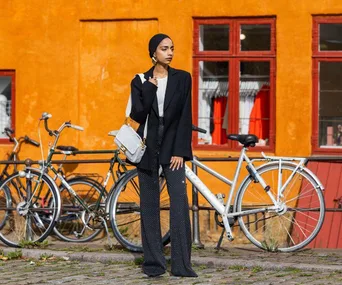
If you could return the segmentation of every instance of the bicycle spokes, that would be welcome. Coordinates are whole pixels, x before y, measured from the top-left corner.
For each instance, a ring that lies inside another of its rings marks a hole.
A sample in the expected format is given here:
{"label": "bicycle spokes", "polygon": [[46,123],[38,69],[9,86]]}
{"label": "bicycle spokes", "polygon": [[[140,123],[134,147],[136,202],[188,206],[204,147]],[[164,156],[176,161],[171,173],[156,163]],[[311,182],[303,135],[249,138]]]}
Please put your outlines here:
{"label": "bicycle spokes", "polygon": [[292,251],[300,248],[308,244],[315,236],[318,232],[322,224],[324,215],[324,201],[321,191],[316,183],[306,172],[296,171],[293,166],[283,166],[281,173],[281,179],[279,184],[279,172],[276,164],[271,167],[266,168],[260,172],[261,176],[270,186],[271,193],[277,198],[278,185],[286,185],[275,206],[273,202],[263,188],[257,183],[250,181],[246,182],[237,200],[237,211],[256,210],[256,212],[239,217],[239,222],[242,230],[250,241],[261,248],[272,251]]}

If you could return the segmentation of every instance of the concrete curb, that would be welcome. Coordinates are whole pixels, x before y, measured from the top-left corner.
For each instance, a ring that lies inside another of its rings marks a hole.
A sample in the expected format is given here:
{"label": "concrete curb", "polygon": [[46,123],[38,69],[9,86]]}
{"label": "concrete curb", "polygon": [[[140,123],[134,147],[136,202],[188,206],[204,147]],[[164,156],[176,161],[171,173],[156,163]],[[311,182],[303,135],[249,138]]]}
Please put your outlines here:
{"label": "concrete curb", "polygon": [[[222,267],[241,266],[249,268],[259,267],[266,270],[283,270],[289,268],[308,271],[325,272],[341,271],[342,269],[340,265],[330,265],[297,263],[281,262],[272,262],[258,259],[248,260],[237,258],[228,259],[211,257],[204,257],[192,256],[192,263],[196,265],[204,265],[210,267]],[[94,261],[103,263],[116,262],[133,262],[142,257],[142,254],[127,253],[81,252],[57,251],[45,249],[21,249],[23,256],[27,258],[33,258],[38,259],[44,254],[66,259],[89,262],[94,262]],[[15,249],[4,248],[4,253],[13,252]]]}

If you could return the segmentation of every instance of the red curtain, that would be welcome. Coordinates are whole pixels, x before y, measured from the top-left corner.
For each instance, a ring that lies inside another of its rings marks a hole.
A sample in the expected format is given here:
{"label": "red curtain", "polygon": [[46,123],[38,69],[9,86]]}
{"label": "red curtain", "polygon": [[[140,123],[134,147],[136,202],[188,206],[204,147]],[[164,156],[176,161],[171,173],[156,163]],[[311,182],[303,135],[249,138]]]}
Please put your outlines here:
{"label": "red curtain", "polygon": [[258,138],[263,139],[269,138],[269,134],[270,128],[269,124],[270,112],[270,87],[266,85],[263,85],[256,95],[255,101],[250,115],[249,132],[251,134],[255,134]]}
{"label": "red curtain", "polygon": [[226,105],[227,101],[227,97],[219,97],[213,99],[213,121],[214,129],[211,135],[212,135],[212,144],[223,144],[227,143],[227,130],[222,128],[223,118],[225,114]]}

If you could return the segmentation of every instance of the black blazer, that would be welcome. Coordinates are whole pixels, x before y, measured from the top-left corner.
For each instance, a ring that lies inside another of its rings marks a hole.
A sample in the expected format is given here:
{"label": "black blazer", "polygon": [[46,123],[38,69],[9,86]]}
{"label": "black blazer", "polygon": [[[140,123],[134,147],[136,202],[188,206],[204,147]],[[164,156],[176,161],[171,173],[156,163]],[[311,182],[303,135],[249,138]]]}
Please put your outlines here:
{"label": "black blazer", "polygon": [[[192,118],[191,95],[191,75],[186,71],[174,69],[169,66],[166,91],[164,105],[164,132],[159,154],[159,164],[169,164],[172,156],[178,156],[182,157],[186,160],[192,160],[192,149],[191,145],[192,135]],[[158,87],[148,81],[149,77],[153,77],[153,73],[154,67],[144,73],[146,81],[142,84],[139,74],[131,81],[131,95],[132,103],[131,118],[140,123],[137,133],[142,137],[147,116],[149,114],[146,142],[147,149],[141,161],[137,166],[144,169],[151,169],[153,157],[156,151],[159,120],[159,113],[156,92]]]}

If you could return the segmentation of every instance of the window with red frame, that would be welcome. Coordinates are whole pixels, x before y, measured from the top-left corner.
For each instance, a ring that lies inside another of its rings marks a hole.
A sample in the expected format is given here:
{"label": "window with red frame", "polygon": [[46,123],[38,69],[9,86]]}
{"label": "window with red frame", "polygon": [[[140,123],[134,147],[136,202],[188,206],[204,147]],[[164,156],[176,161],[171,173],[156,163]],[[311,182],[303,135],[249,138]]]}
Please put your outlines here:
{"label": "window with red frame", "polygon": [[13,128],[13,115],[14,117],[13,111],[15,92],[15,76],[14,71],[0,70],[0,141],[9,141],[5,139],[8,138],[3,132],[6,127]]}
{"label": "window with red frame", "polygon": [[335,152],[340,153],[342,150],[342,16],[316,16],[313,21],[313,135],[312,140],[314,152],[331,153]]}
{"label": "window with red frame", "polygon": [[199,133],[194,135],[194,145],[198,148],[215,148],[232,149],[237,147],[236,143],[227,140],[227,134],[246,134],[251,133],[256,134],[259,138],[258,146],[270,149],[274,147],[274,116],[273,112],[274,98],[275,58],[275,18],[255,18],[251,19],[239,18],[215,19],[201,19],[194,19],[194,51],[193,60],[194,72],[193,76],[194,86],[194,123],[206,130],[206,134]]}

